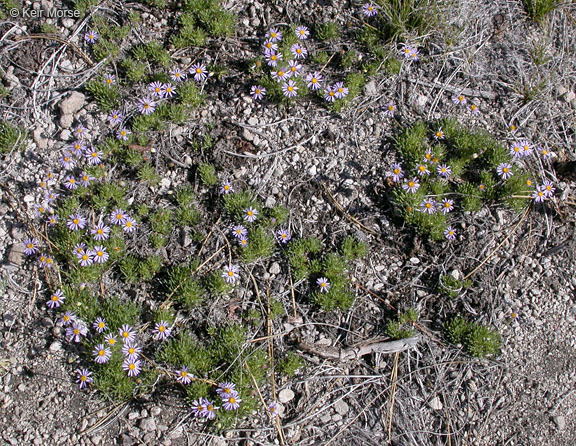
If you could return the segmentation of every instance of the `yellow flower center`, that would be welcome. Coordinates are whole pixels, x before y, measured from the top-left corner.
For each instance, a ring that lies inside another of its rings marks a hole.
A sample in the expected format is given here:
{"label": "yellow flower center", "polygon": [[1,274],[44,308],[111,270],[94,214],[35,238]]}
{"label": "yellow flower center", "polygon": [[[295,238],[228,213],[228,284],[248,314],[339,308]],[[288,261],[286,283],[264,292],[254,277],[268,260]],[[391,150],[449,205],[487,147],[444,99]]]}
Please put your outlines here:
{"label": "yellow flower center", "polygon": [[106,353],[105,350],[99,350],[98,355],[101,356],[105,356]]}
{"label": "yellow flower center", "polygon": [[237,401],[236,400],[234,397],[230,397],[229,400],[230,403],[233,404]]}
{"label": "yellow flower center", "polygon": [[80,378],[81,381],[85,382],[87,380],[87,376],[86,375],[82,375]]}
{"label": "yellow flower center", "polygon": [[136,367],[134,363],[132,363],[129,365],[129,369],[131,370],[134,370]]}
{"label": "yellow flower center", "polygon": [[158,329],[158,331],[163,332],[165,331],[165,328],[162,324]]}
{"label": "yellow flower center", "polygon": [[53,295],[52,297],[52,301],[57,302],[59,299],[57,295]]}
{"label": "yellow flower center", "polygon": [[228,271],[228,276],[232,277],[233,275],[234,277],[234,272],[232,271]]}
{"label": "yellow flower center", "polygon": [[411,188],[415,186],[415,183],[413,181],[409,181],[408,184],[409,187]]}
{"label": "yellow flower center", "polygon": [[73,219],[73,223],[76,224],[80,223],[79,222],[79,220],[77,219]]}

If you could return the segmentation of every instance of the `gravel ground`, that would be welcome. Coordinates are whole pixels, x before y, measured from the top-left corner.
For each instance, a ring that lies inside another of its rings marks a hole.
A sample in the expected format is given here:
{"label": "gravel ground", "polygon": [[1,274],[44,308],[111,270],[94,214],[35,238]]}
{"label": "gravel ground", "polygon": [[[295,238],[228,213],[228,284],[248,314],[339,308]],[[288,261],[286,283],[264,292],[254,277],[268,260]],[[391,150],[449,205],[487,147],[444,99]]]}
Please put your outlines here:
{"label": "gravel ground", "polygon": [[[189,124],[170,128],[159,142],[156,165],[163,181],[152,192],[160,197],[187,180],[200,160],[189,144],[209,127],[215,143],[210,159],[236,183],[251,187],[268,207],[279,203],[291,208],[290,224],[294,235],[317,235],[330,244],[344,234],[354,234],[369,243],[370,255],[350,272],[358,284],[356,302],[349,312],[323,313],[299,303],[301,340],[323,346],[350,346],[360,341],[382,338],[390,304],[398,308],[413,306],[421,313],[419,345],[399,355],[373,355],[347,362],[332,361],[300,350],[307,369],[276,383],[281,416],[282,436],[261,413],[222,434],[212,434],[193,420],[183,399],[161,393],[119,405],[102,400],[95,391],[80,392],[72,379],[79,353],[65,340],[63,331],[43,304],[46,286],[37,267],[26,260],[21,247],[42,173],[55,168],[75,122],[81,121],[94,136],[104,129],[104,116],[81,86],[102,67],[89,67],[76,52],[43,40],[17,40],[34,26],[23,18],[0,22],[1,72],[11,95],[0,102],[1,117],[23,125],[32,136],[25,150],[2,157],[0,219],[1,284],[0,415],[3,444],[162,444],[248,444],[333,445],[349,443],[411,445],[576,445],[576,355],[575,169],[576,92],[574,4],[562,4],[543,27],[527,20],[520,1],[443,2],[443,25],[418,41],[423,57],[419,63],[404,64],[399,75],[374,75],[350,107],[337,114],[307,98],[286,109],[250,99],[241,68],[256,55],[265,29],[276,24],[334,20],[344,25],[352,23],[361,4],[335,1],[319,4],[251,1],[224,5],[239,15],[235,34],[206,56],[232,67],[225,78],[206,87],[208,100]],[[506,141],[508,124],[514,123],[522,135],[556,152],[555,163],[543,166],[559,189],[549,207],[518,214],[496,206],[460,216],[458,244],[432,243],[398,224],[386,198],[386,172],[396,160],[391,138],[399,126],[420,119],[436,119],[457,113],[449,96],[463,92],[482,110],[479,115],[459,113],[460,122],[487,129]],[[442,340],[440,320],[457,312],[499,329],[503,340],[502,355],[490,360],[474,359]],[[455,300],[440,296],[434,282],[441,272],[471,277],[473,284]],[[162,36],[170,22],[149,7],[134,4],[145,21],[138,34],[144,41]],[[264,269],[280,297],[289,303],[288,270],[277,258]],[[78,42],[86,27],[82,19],[54,22],[63,37]],[[299,325],[287,315],[274,329],[277,334]],[[388,119],[380,108],[390,101],[397,103],[397,118]],[[540,66],[533,62],[539,47],[550,60]],[[184,65],[191,61],[192,54],[175,52],[174,58]]]}

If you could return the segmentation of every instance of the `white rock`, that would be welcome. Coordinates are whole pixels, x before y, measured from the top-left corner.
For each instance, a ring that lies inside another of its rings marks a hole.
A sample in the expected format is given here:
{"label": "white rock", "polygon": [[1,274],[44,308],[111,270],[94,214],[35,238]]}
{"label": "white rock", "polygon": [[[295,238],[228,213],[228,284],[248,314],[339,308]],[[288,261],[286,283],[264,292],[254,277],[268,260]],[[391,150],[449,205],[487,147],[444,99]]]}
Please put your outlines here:
{"label": "white rock", "polygon": [[145,418],[140,421],[139,425],[141,429],[148,432],[152,432],[156,430],[156,424],[154,418],[150,417],[146,418]]}
{"label": "white rock", "polygon": [[60,127],[67,129],[71,127],[74,119],[73,115],[69,114],[63,114],[60,119],[59,122]]}
{"label": "white rock", "polygon": [[33,132],[33,138],[38,148],[43,150],[48,148],[48,139],[43,137],[42,135],[43,129],[40,127],[36,127]]}
{"label": "white rock", "polygon": [[558,415],[560,416],[556,416],[552,417],[552,421],[556,424],[557,428],[561,431],[565,430],[566,426],[566,420],[564,416]]}
{"label": "white rock", "polygon": [[417,265],[421,262],[420,261],[417,257],[413,257],[411,258],[410,259],[410,263],[415,264],[413,265]]}
{"label": "white rock", "polygon": [[443,405],[439,397],[435,396],[428,402],[428,405],[431,409],[436,410],[441,410],[443,407]]}
{"label": "white rock", "polygon": [[347,414],[349,410],[349,407],[347,403],[343,400],[339,400],[334,404],[334,408],[339,415],[343,416]]}
{"label": "white rock", "polygon": [[290,401],[295,397],[295,393],[290,388],[286,388],[286,389],[281,390],[278,395],[278,400],[282,403],[286,403]]}
{"label": "white rock", "polygon": [[61,102],[59,106],[62,114],[73,114],[80,110],[84,106],[85,102],[85,95],[77,91],[73,91],[68,97]]}
{"label": "white rock", "polygon": [[52,352],[57,352],[61,350],[62,349],[62,345],[59,341],[55,341],[49,346],[49,350]]}
{"label": "white rock", "polygon": [[278,262],[273,262],[269,269],[269,273],[275,275],[280,273],[282,271]]}

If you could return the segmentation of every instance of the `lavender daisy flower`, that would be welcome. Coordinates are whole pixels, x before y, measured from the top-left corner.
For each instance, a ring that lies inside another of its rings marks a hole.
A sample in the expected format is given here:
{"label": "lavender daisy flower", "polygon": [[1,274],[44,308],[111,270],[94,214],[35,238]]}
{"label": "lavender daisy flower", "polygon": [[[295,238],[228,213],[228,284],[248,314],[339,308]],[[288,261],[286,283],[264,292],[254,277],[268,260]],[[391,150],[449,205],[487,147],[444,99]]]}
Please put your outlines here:
{"label": "lavender daisy flower", "polygon": [[410,60],[411,58],[411,53],[413,52],[413,48],[409,45],[407,44],[403,44],[400,51],[404,58]]}
{"label": "lavender daisy flower", "polygon": [[128,359],[132,361],[134,361],[138,359],[142,350],[138,345],[133,342],[125,342],[122,348],[122,354]]}
{"label": "lavender daisy flower", "polygon": [[104,77],[104,84],[108,86],[108,88],[111,88],[116,82],[116,80],[115,75],[111,74],[106,74]]}
{"label": "lavender daisy flower", "polygon": [[46,202],[34,205],[35,215],[36,217],[40,217],[44,215],[46,213],[52,213],[53,211],[51,207]]}
{"label": "lavender daisy flower", "polygon": [[109,255],[106,250],[106,247],[99,245],[100,246],[95,246],[93,250],[89,251],[92,255],[94,262],[97,263],[103,264],[104,263],[109,259]]}
{"label": "lavender daisy flower", "polygon": [[98,334],[102,334],[108,327],[105,319],[101,317],[97,317],[92,326],[94,329]]}
{"label": "lavender daisy flower", "polygon": [[308,52],[307,48],[298,43],[296,43],[292,45],[290,50],[292,55],[296,59],[304,59],[308,56]]}
{"label": "lavender daisy flower", "polygon": [[110,348],[105,346],[104,344],[98,344],[94,349],[92,353],[93,356],[96,363],[101,364],[107,363],[110,359],[112,353]]}
{"label": "lavender daisy flower", "polygon": [[272,78],[275,80],[279,83],[284,81],[290,77],[291,73],[287,71],[283,68],[279,68],[281,69],[276,70],[271,73]]}
{"label": "lavender daisy flower", "polygon": [[420,207],[420,211],[427,214],[431,215],[435,213],[436,209],[436,203],[434,199],[430,198],[429,199],[425,199],[421,202]]}
{"label": "lavender daisy flower", "polygon": [[71,169],[76,165],[76,161],[75,160],[70,153],[65,153],[59,160],[60,163],[64,169]]}
{"label": "lavender daisy flower", "polygon": [[216,392],[221,398],[226,396],[229,395],[233,394],[237,395],[236,389],[236,385],[234,383],[230,382],[221,382],[223,383],[219,383],[218,387],[216,390]]}
{"label": "lavender daisy flower", "polygon": [[85,172],[82,172],[81,176],[78,178],[78,182],[81,186],[86,187],[90,186],[90,182],[95,180],[95,177],[92,176]]}
{"label": "lavender daisy flower", "polygon": [[232,231],[233,236],[239,239],[242,238],[246,237],[248,232],[246,228],[242,225],[235,225],[237,226],[233,226]]}
{"label": "lavender daisy flower", "polygon": [[273,51],[270,51],[265,54],[265,58],[268,66],[272,67],[276,67],[279,61],[283,60],[283,56],[282,53],[277,53]]}
{"label": "lavender daisy flower", "polygon": [[301,25],[296,27],[295,32],[296,37],[300,40],[305,40],[310,36],[310,32],[308,28],[305,26]]}
{"label": "lavender daisy flower", "polygon": [[226,411],[236,410],[240,407],[240,403],[243,401],[236,395],[228,395],[223,397],[222,398],[222,406]]}
{"label": "lavender daisy flower", "polygon": [[517,142],[514,142],[510,144],[509,149],[509,153],[516,159],[523,157],[523,153],[521,145]]}
{"label": "lavender daisy flower", "polygon": [[134,330],[130,325],[125,324],[119,329],[119,333],[120,337],[124,343],[128,342],[132,342],[134,341],[136,336],[136,332]]}
{"label": "lavender daisy flower", "polygon": [[221,275],[225,280],[228,283],[234,285],[238,279],[239,277],[239,267],[236,265],[230,265],[228,266],[224,266],[224,270]]}
{"label": "lavender daisy flower", "polygon": [[302,69],[302,64],[295,60],[291,60],[288,62],[289,66],[288,70],[291,76],[298,77],[301,75]]}
{"label": "lavender daisy flower", "polygon": [[427,164],[418,164],[415,169],[417,174],[417,175],[422,176],[429,175],[430,173]]}
{"label": "lavender daisy flower", "polygon": [[94,262],[94,259],[92,255],[92,251],[87,251],[89,252],[84,252],[77,254],[77,257],[80,264],[83,267],[91,266]]}
{"label": "lavender daisy flower", "polygon": [[372,17],[378,14],[378,5],[375,4],[371,2],[367,3],[362,6],[362,13],[367,17]]}
{"label": "lavender daisy flower", "polygon": [[38,259],[39,267],[42,268],[48,268],[52,266],[53,266],[54,260],[53,258],[44,253],[41,253]]}
{"label": "lavender daisy flower", "polygon": [[86,225],[87,221],[86,218],[78,214],[71,214],[68,220],[67,221],[67,225],[69,229],[75,231],[75,230],[84,229]]}
{"label": "lavender daisy flower", "polygon": [[403,177],[404,179],[404,173],[402,168],[400,164],[396,163],[392,165],[392,169],[387,174],[387,175],[392,177],[393,182],[398,183]]}
{"label": "lavender daisy flower", "polygon": [[329,86],[329,85],[325,87],[324,92],[324,97],[326,101],[331,103],[335,102],[336,98],[335,91],[332,86]]}
{"label": "lavender daisy flower", "polygon": [[198,82],[202,82],[206,80],[208,76],[208,72],[207,68],[205,64],[195,64],[191,66],[189,71],[191,75],[193,75],[195,81]]}
{"label": "lavender daisy flower", "polygon": [[87,327],[80,321],[75,321],[71,327],[66,328],[66,336],[70,342],[80,343],[82,337],[87,337]]}
{"label": "lavender daisy flower", "polygon": [[380,108],[384,111],[384,115],[390,117],[394,117],[394,113],[396,112],[396,105],[393,103],[395,102],[388,102],[390,103],[386,104]]}
{"label": "lavender daisy flower", "polygon": [[46,304],[50,309],[59,308],[63,303],[65,299],[65,298],[64,294],[61,289],[58,289],[52,294],[50,298],[46,303]]}
{"label": "lavender daisy flower", "polygon": [[285,97],[292,98],[296,97],[297,95],[298,88],[296,84],[293,80],[287,80],[289,81],[283,83],[282,88],[283,94]]}
{"label": "lavender daisy flower", "polygon": [[416,177],[412,179],[407,181],[402,185],[403,190],[407,192],[414,193],[416,193],[420,186],[419,181]]}
{"label": "lavender daisy flower", "polygon": [[133,133],[129,130],[125,128],[122,128],[117,131],[116,136],[117,139],[125,141],[128,141],[129,137],[130,133],[131,134]]}
{"label": "lavender daisy flower", "polygon": [[86,149],[86,145],[81,140],[77,140],[70,145],[69,148],[74,155],[78,157],[81,157]]}
{"label": "lavender daisy flower", "polygon": [[263,98],[266,94],[266,89],[263,87],[259,85],[255,85],[251,87],[250,94],[255,100],[262,100]]}
{"label": "lavender daisy flower", "polygon": [[447,164],[442,164],[437,167],[437,172],[440,177],[444,178],[448,178],[451,174],[452,172],[450,166],[446,165]]}
{"label": "lavender daisy flower", "polygon": [[50,204],[54,202],[59,196],[59,194],[53,191],[47,191],[45,194],[44,198],[46,203]]}
{"label": "lavender daisy flower", "polygon": [[512,169],[511,171],[512,167],[509,163],[500,163],[497,168],[497,174],[504,180],[506,180],[512,176],[513,176]]}
{"label": "lavender daisy flower", "polygon": [[219,193],[222,195],[224,195],[235,192],[234,191],[234,190],[231,183],[229,181],[226,181],[222,182],[219,189]]}
{"label": "lavender daisy flower", "polygon": [[454,209],[454,201],[450,199],[443,199],[440,205],[441,212],[444,214],[446,214],[450,212]]}
{"label": "lavender daisy flower", "polygon": [[533,152],[533,145],[527,140],[523,140],[519,142],[519,144],[521,149],[522,157],[526,157],[532,154]]}
{"label": "lavender daisy flower", "polygon": [[142,114],[147,115],[148,115],[154,112],[157,104],[151,99],[149,97],[145,97],[138,100],[138,109]]}
{"label": "lavender daisy flower", "polygon": [[268,406],[267,410],[269,414],[272,418],[276,417],[277,415],[278,404],[275,402],[271,402]]}
{"label": "lavender daisy flower", "polygon": [[95,228],[91,230],[91,234],[93,235],[94,240],[99,241],[103,241],[108,239],[111,231],[110,227],[102,223],[98,223]]}
{"label": "lavender daisy flower", "polygon": [[245,248],[244,247],[248,246],[248,239],[247,237],[243,237],[238,239],[238,243],[241,247]]}
{"label": "lavender daisy flower", "polygon": [[80,124],[73,130],[73,132],[77,138],[85,138],[87,135],[87,128]]}
{"label": "lavender daisy flower", "polygon": [[278,42],[282,40],[282,33],[276,28],[270,28],[264,37],[268,40],[272,42]]}
{"label": "lavender daisy flower", "polygon": [[114,110],[109,113],[107,119],[110,125],[114,125],[118,124],[122,121],[124,117],[122,113],[118,110]]}
{"label": "lavender daisy flower", "polygon": [[316,283],[319,287],[321,293],[327,293],[330,289],[331,285],[327,278],[325,277],[321,277],[316,280]]}
{"label": "lavender daisy flower", "polygon": [[176,93],[176,91],[177,87],[169,83],[165,83],[162,87],[162,92],[165,98],[172,98]]}
{"label": "lavender daisy flower", "polygon": [[128,376],[131,377],[137,376],[140,374],[141,370],[141,362],[139,359],[133,360],[128,359],[130,358],[126,358],[123,363],[122,368],[126,371]]}
{"label": "lavender daisy flower", "polygon": [[173,67],[169,72],[171,80],[178,83],[182,82],[186,79],[187,75],[185,71],[177,67]]}
{"label": "lavender daisy flower", "polygon": [[348,88],[344,86],[343,82],[338,82],[334,84],[333,89],[334,89],[336,98],[339,99],[345,98],[349,93],[349,89]]}
{"label": "lavender daisy flower", "polygon": [[546,196],[550,198],[554,195],[555,191],[556,190],[554,185],[551,181],[547,180],[544,180],[541,186]]}
{"label": "lavender daisy flower", "polygon": [[244,217],[244,220],[250,223],[256,221],[258,213],[258,210],[253,208],[251,205],[249,208],[243,210]]}
{"label": "lavender daisy flower", "polygon": [[99,37],[99,33],[94,30],[90,30],[84,34],[84,40],[88,43],[94,44],[98,39]]}
{"label": "lavender daisy flower", "polygon": [[201,399],[193,401],[191,407],[191,411],[194,417],[198,418],[202,418],[206,416],[206,406],[203,399],[201,397]]}
{"label": "lavender daisy flower", "polygon": [[78,188],[78,186],[77,182],[75,178],[71,176],[67,176],[65,179],[64,183],[64,187],[69,190],[74,190]]}
{"label": "lavender daisy flower", "polygon": [[155,339],[158,340],[162,341],[166,339],[171,335],[172,329],[167,321],[161,320],[161,321],[155,324],[155,327],[152,331],[153,334]]}
{"label": "lavender daisy flower", "polygon": [[111,213],[109,217],[112,223],[113,224],[117,225],[121,225],[125,223],[127,218],[129,217],[127,213],[121,209],[116,209]]}
{"label": "lavender daisy flower", "polygon": [[539,152],[543,159],[547,159],[551,157],[552,155],[552,153],[548,151],[545,147],[538,147],[537,150]]}
{"label": "lavender daisy flower", "polygon": [[215,411],[219,409],[219,407],[214,406],[214,403],[204,398],[203,402],[205,406],[205,418],[210,419],[214,419],[216,415]]}
{"label": "lavender daisy flower", "polygon": [[77,257],[80,256],[85,253],[87,244],[83,242],[80,242],[75,245],[73,249],[74,252]]}
{"label": "lavender daisy flower", "polygon": [[539,185],[533,193],[532,192],[532,197],[536,203],[539,203],[544,201],[547,197],[547,196],[544,189],[540,186]]}
{"label": "lavender daisy flower", "polygon": [[59,320],[60,323],[64,326],[70,325],[71,324],[76,321],[77,321],[77,317],[76,316],[72,311],[68,310],[63,314]]}
{"label": "lavender daisy flower", "polygon": [[129,216],[128,216],[123,224],[122,228],[123,232],[127,233],[131,233],[135,231],[137,227],[137,223],[135,219]]}
{"label": "lavender daisy flower", "polygon": [[163,97],[162,86],[163,86],[162,82],[156,81],[157,82],[153,82],[148,85],[148,91],[152,93],[152,96],[159,97]]}
{"label": "lavender daisy flower", "polygon": [[456,238],[456,230],[450,226],[444,231],[445,238],[448,240],[455,240]]}
{"label": "lavender daisy flower", "polygon": [[470,104],[467,109],[469,111],[474,115],[478,115],[480,111],[479,110],[478,106],[474,104]]}
{"label": "lavender daisy flower", "polygon": [[439,140],[441,140],[445,138],[445,135],[442,129],[442,127],[439,127],[434,134],[434,139]]}
{"label": "lavender daisy flower", "polygon": [[87,387],[88,384],[93,382],[93,378],[91,377],[92,373],[87,369],[77,369],[76,371],[77,377],[76,381],[79,385],[79,389],[83,389],[83,388]]}
{"label": "lavender daisy flower", "polygon": [[188,372],[188,368],[186,366],[182,366],[181,370],[177,371],[176,373],[177,375],[176,380],[182,384],[187,385],[191,383],[192,382],[192,378],[194,378],[194,375]]}
{"label": "lavender daisy flower", "polygon": [[51,227],[55,226],[58,222],[59,221],[59,217],[57,214],[53,214],[49,216],[46,221],[46,224]]}
{"label": "lavender daisy flower", "polygon": [[117,343],[117,338],[111,333],[110,333],[106,335],[104,339],[104,342],[111,346],[115,346]]}
{"label": "lavender daisy flower", "polygon": [[291,235],[289,231],[286,229],[282,228],[277,231],[277,238],[280,243],[284,244],[288,243],[291,239]]}
{"label": "lavender daisy flower", "polygon": [[461,94],[457,95],[453,95],[451,98],[452,102],[456,105],[460,105],[465,106],[467,102],[466,97]]}
{"label": "lavender daisy flower", "polygon": [[24,253],[27,255],[32,255],[38,252],[39,242],[37,239],[33,238],[28,238],[30,239],[27,239],[23,242],[24,246]]}
{"label": "lavender daisy flower", "polygon": [[322,86],[322,82],[323,78],[321,74],[322,73],[316,72],[312,73],[309,73],[306,77],[305,79],[307,84],[307,87],[313,91],[315,91],[319,90]]}
{"label": "lavender daisy flower", "polygon": [[93,147],[90,148],[85,151],[85,157],[90,165],[97,165],[101,163],[102,162],[102,158],[105,154],[101,151],[100,151]]}
{"label": "lavender daisy flower", "polygon": [[419,51],[417,48],[413,47],[412,47],[410,52],[409,55],[409,59],[414,61],[418,61],[419,59]]}
{"label": "lavender daisy flower", "polygon": [[269,40],[267,40],[263,43],[264,53],[265,55],[270,52],[277,52],[278,50],[278,44]]}

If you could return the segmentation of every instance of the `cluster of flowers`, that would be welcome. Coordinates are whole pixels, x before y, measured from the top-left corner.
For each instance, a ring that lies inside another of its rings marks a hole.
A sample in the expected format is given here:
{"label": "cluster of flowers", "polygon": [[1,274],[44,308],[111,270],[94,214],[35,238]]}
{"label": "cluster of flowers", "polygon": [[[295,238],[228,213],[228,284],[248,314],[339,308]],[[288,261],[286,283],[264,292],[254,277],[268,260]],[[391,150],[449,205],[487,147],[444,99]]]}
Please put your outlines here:
{"label": "cluster of flowers", "polygon": [[[41,245],[37,238],[31,237],[23,241],[24,252],[27,256],[31,256],[37,254]],[[54,258],[50,255],[46,253],[41,253],[38,258],[38,263],[40,268],[50,267],[54,267]]]}
{"label": "cluster of flowers", "polygon": [[[142,98],[138,99],[137,106],[138,111],[144,115],[149,115],[155,112],[160,100],[173,98],[176,94],[177,90],[177,84],[184,82],[189,75],[198,83],[204,82],[209,77],[209,72],[206,65],[202,63],[192,64],[188,72],[178,67],[174,67],[170,69],[169,76],[174,83],[151,82],[147,87],[149,95]],[[107,120],[110,125],[118,127],[115,133],[116,138],[123,141],[128,141],[129,137],[132,133],[128,127],[124,125],[124,114],[119,110],[113,110],[108,115]],[[110,88],[116,84],[116,76],[112,74],[106,74],[104,77],[104,84]]]}
{"label": "cluster of flowers", "polygon": [[[228,411],[236,410],[239,408],[242,401],[236,389],[236,385],[230,382],[219,383],[217,390],[216,391],[221,400],[222,408]],[[220,407],[215,406],[215,403],[205,398],[201,398],[194,401],[193,400],[191,409],[193,414],[197,418],[210,419],[214,419],[216,415],[216,410],[220,409]]]}
{"label": "cluster of flowers", "polygon": [[[242,225],[236,225],[232,227],[231,232],[233,236],[243,248],[248,246],[248,229]],[[251,206],[243,210],[243,219],[248,223],[252,223],[256,221],[259,213],[258,210]],[[276,238],[280,243],[285,244],[291,240],[291,235],[288,229],[280,228],[276,233]],[[224,195],[236,192],[235,191],[232,185],[229,181],[225,181],[220,184],[219,191],[221,195]],[[232,276],[224,276],[227,280]],[[234,283],[235,281],[228,283]]]}
{"label": "cluster of flowers", "polygon": [[[278,66],[284,59],[283,53],[279,49],[279,43],[283,38],[282,32],[275,28],[270,28],[266,34],[266,39],[263,45],[263,53],[267,64],[272,70],[271,75],[273,79],[282,84],[281,88],[284,96],[288,98],[293,98],[298,95],[299,87],[295,79],[301,77],[303,70],[303,65],[299,62],[306,59],[308,55],[308,48],[301,43],[294,43],[290,48],[290,52],[293,58],[286,61],[288,66]],[[344,99],[349,93],[349,89],[345,86],[343,82],[337,82],[332,85],[325,85],[323,90],[324,94],[324,98],[327,102],[332,103],[337,99]],[[306,87],[312,91],[316,92],[322,89],[324,81],[321,71],[314,71],[307,74],[305,78]],[[301,41],[307,40],[311,33],[306,26],[301,25],[296,27],[294,31],[297,38]],[[255,85],[251,87],[250,93],[253,98],[260,101],[266,94],[266,89],[260,85]]]}
{"label": "cluster of flowers", "polygon": [[477,105],[472,103],[468,104],[468,100],[467,99],[462,93],[455,95],[451,96],[451,99],[452,103],[458,106],[462,107],[470,112],[475,115],[479,114],[479,109]]}

